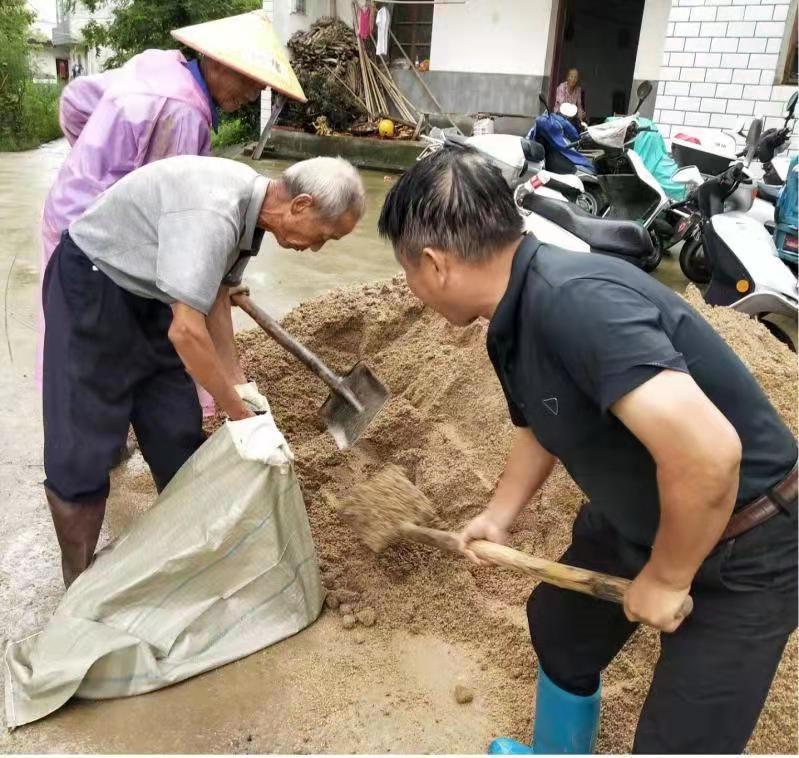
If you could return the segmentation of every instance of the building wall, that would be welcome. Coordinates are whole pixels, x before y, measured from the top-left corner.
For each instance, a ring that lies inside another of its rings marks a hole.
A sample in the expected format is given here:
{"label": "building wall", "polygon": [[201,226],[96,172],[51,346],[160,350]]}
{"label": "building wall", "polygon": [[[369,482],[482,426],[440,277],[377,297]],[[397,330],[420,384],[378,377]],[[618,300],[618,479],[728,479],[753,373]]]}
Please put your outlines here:
{"label": "building wall", "polygon": [[658,89],[659,78],[671,8],[671,0],[646,0],[642,20],[630,99],[632,108],[637,102],[636,90],[643,81],[651,81],[655,89],[655,94],[650,96],[641,107],[640,111],[642,115],[650,118],[653,116]]}
{"label": "building wall", "polygon": [[[673,0],[668,22],[654,116],[667,139],[685,127],[696,128],[730,129],[756,115],[766,116],[766,128],[781,125],[785,103],[796,87],[774,85],[779,56],[796,6],[796,0]],[[799,147],[795,136],[792,147]]]}
{"label": "building wall", "polygon": [[56,58],[70,59],[71,47],[65,46],[54,46],[48,44],[37,48],[32,55],[32,65],[34,73],[34,80],[38,82],[47,83],[55,83],[57,80],[57,75]]}
{"label": "building wall", "polygon": [[529,129],[533,114],[538,113],[538,94],[548,89],[547,61],[552,14],[558,0],[471,0],[465,5],[436,5],[434,9],[430,64],[430,71],[421,73],[421,77],[439,102],[440,109],[433,101],[412,70],[397,69],[394,73],[396,80],[412,101],[423,111],[432,113],[471,114],[486,112],[515,116],[497,128],[524,133]]}
{"label": "building wall", "polygon": [[338,18],[351,25],[352,19],[351,4],[349,0],[305,0],[305,11],[301,13],[293,11],[296,6],[295,0],[263,0],[263,8],[272,14],[272,22],[279,39],[285,44],[296,31],[307,30],[313,22],[322,17],[331,16],[335,12]]}
{"label": "building wall", "polygon": [[[592,0],[573,0],[576,17],[581,18],[581,23],[575,23],[570,39],[564,40],[561,52],[559,70],[553,73],[558,83],[564,81],[570,68],[578,68],[584,90],[588,117],[601,117],[619,113],[626,114],[637,53],[644,1],[600,4]],[[626,47],[619,48],[619,38],[622,30],[626,31],[628,39]],[[625,103],[614,110],[614,95],[618,95]]]}
{"label": "building wall", "polygon": [[[538,112],[537,95],[548,86],[547,56],[551,54],[549,42],[552,8],[559,0],[470,0],[466,5],[435,5],[431,46],[431,71],[420,74],[446,113],[474,113],[478,111],[524,115],[513,128],[527,132],[531,114]],[[293,0],[264,0],[264,7],[271,6],[273,21],[279,39],[285,43],[296,30],[308,28],[317,18],[330,14],[331,0],[306,0],[305,14],[292,13]],[[439,109],[426,92],[413,71],[398,68],[393,73],[399,85],[421,110],[437,114]],[[346,23],[353,24],[350,0],[336,0],[337,15]]]}
{"label": "building wall", "polygon": [[431,71],[439,71],[544,76],[550,16],[554,0],[470,0],[464,5],[436,5],[434,11],[430,65]]}

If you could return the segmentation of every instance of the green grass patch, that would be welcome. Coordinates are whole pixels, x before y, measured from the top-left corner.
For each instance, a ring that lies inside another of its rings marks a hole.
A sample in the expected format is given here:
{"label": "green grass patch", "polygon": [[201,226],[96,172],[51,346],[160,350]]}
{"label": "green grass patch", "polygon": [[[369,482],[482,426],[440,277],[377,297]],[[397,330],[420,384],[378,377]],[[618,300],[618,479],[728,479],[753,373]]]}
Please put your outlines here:
{"label": "green grass patch", "polygon": [[221,121],[217,132],[211,134],[211,143],[212,149],[218,149],[244,143],[250,141],[253,137],[251,128],[239,118]]}
{"label": "green grass patch", "polygon": [[31,149],[41,144],[62,137],[58,114],[61,85],[29,82],[19,93],[8,97],[4,103],[7,109],[0,121],[0,151],[14,151]]}

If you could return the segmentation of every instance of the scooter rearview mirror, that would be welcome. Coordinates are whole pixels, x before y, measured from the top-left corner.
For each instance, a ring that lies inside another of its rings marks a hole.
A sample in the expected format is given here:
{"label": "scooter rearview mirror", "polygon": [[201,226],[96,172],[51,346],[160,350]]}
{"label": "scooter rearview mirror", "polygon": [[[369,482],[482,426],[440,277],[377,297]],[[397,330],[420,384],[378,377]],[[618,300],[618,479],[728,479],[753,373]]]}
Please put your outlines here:
{"label": "scooter rearview mirror", "polygon": [[797,103],[797,99],[799,98],[799,94],[795,90],[789,99],[786,107],[787,113],[786,121],[794,117],[794,113]]}
{"label": "scooter rearview mirror", "polygon": [[639,85],[636,91],[638,102],[633,112],[636,113],[639,111],[641,105],[650,95],[653,89],[652,83],[650,81],[646,80]]}
{"label": "scooter rearview mirror", "polygon": [[763,126],[763,122],[761,118],[753,118],[746,136],[746,146],[747,148],[745,161],[745,165],[749,166],[753,158],[759,141],[762,134]]}
{"label": "scooter rearview mirror", "polygon": [[549,108],[547,102],[543,96],[543,95],[539,93],[538,98],[539,101],[543,106],[546,112],[549,113]]}

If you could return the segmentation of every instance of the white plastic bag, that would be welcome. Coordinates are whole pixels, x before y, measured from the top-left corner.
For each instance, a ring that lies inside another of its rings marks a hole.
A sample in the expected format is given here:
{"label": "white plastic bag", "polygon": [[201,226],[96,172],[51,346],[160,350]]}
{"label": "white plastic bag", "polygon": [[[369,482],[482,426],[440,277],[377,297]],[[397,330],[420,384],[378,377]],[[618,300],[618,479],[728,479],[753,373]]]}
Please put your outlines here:
{"label": "white plastic bag", "polygon": [[626,134],[629,127],[633,122],[637,121],[637,115],[634,115],[616,119],[588,127],[587,131],[594,142],[606,146],[619,149],[624,146]]}
{"label": "white plastic bag", "polygon": [[134,695],[159,689],[245,656],[292,635],[311,624],[321,612],[324,595],[304,503],[291,462],[292,454],[269,413],[222,427],[186,463],[150,509],[122,536],[99,554],[93,565],[72,584],[45,630],[8,646],[5,653],[5,698],[7,725],[12,728],[41,718],[58,709],[73,696],[96,699]]}

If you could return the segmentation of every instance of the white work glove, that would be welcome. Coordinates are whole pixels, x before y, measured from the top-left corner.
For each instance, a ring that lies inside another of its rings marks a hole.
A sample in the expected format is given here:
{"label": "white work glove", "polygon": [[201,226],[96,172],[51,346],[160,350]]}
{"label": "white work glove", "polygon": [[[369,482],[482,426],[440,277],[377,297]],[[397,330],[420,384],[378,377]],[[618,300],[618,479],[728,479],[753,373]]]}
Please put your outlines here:
{"label": "white work glove", "polygon": [[255,382],[247,382],[249,383],[234,385],[234,388],[241,399],[254,413],[271,413],[271,411],[267,398],[259,392],[258,388]]}

